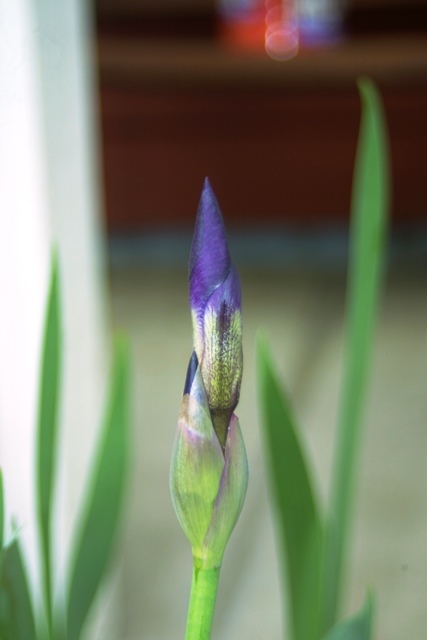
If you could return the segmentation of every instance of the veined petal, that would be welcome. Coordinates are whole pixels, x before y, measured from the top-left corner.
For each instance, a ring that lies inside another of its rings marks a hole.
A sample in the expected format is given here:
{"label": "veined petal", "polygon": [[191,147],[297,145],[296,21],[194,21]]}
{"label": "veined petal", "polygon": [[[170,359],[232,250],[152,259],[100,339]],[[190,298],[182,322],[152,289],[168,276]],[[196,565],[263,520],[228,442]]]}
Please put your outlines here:
{"label": "veined petal", "polygon": [[[207,305],[204,316],[204,346],[202,358],[200,364],[202,377],[215,430],[223,448],[226,441],[228,428],[232,414],[237,405],[239,400],[243,366],[242,337],[242,323],[240,307],[234,304],[228,290],[235,286],[228,283],[233,277],[228,277],[226,286],[221,286],[214,292]],[[238,293],[240,303],[240,289]]]}

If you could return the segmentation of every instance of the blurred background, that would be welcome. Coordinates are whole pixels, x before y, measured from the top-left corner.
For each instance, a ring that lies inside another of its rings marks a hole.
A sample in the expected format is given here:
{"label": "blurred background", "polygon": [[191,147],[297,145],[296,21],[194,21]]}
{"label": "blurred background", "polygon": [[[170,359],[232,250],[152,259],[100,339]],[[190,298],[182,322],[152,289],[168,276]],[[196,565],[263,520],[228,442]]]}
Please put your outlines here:
{"label": "blurred background", "polygon": [[0,2],[0,125],[3,141],[0,153],[0,296],[2,312],[0,322],[0,461],[6,475],[7,511],[20,519],[34,584],[38,574],[33,526],[32,451],[40,338],[51,243],[58,244],[63,284],[65,367],[57,537],[57,577],[64,576],[68,548],[98,427],[108,368],[110,332],[122,328],[130,337],[133,355],[134,452],[126,514],[108,589],[102,593],[87,638],[111,640],[165,640],[183,636],[191,577],[191,553],[171,507],[168,485],[169,462],[191,342],[186,265],[203,178],[210,177],[229,231],[232,256],[241,275],[243,288],[245,373],[238,412],[248,451],[250,478],[247,501],[224,558],[213,637],[277,640],[286,636],[287,620],[278,574],[256,397],[254,342],[259,327],[269,334],[278,367],[292,397],[321,501],[327,497],[341,370],[348,226],[352,176],[360,113],[356,81],[361,74],[371,76],[381,89],[389,128],[393,195],[387,271],[379,315],[355,509],[355,528],[342,614],[358,610],[369,585],[377,594],[376,640],[422,639],[427,623],[427,473],[425,467],[427,448],[427,299],[426,295],[427,223],[427,2],[423,0],[99,0],[94,4],[76,0],[36,2]]}

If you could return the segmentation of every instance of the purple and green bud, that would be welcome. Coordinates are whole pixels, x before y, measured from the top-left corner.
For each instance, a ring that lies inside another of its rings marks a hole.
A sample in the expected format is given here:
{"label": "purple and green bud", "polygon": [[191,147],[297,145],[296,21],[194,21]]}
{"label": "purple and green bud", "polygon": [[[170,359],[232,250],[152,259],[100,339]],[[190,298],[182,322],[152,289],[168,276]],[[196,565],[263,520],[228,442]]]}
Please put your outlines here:
{"label": "purple and green bud", "polygon": [[198,213],[189,264],[189,297],[193,323],[193,341],[215,430],[221,445],[225,449],[228,428],[231,417],[239,399],[243,365],[242,342],[241,296],[239,277],[231,260],[222,215],[207,179],[202,192]]}
{"label": "purple and green bud", "polygon": [[200,203],[191,253],[189,270],[190,302],[193,320],[193,334],[194,350],[189,364],[173,453],[170,479],[173,504],[182,527],[192,546],[196,566],[207,568],[220,566],[225,547],[241,511],[246,493],[248,474],[247,458],[238,420],[234,413],[239,397],[242,372],[242,338],[240,282],[231,261],[222,217],[208,181],[206,180]]}

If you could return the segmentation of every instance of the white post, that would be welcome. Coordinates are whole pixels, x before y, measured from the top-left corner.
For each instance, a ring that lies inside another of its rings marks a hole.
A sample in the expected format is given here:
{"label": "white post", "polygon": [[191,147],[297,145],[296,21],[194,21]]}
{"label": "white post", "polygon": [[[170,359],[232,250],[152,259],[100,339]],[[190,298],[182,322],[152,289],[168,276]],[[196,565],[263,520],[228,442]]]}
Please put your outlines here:
{"label": "white post", "polygon": [[[89,53],[90,4],[82,0],[0,0],[0,463],[4,471],[8,522],[14,514],[22,528],[21,532],[33,584],[37,585],[37,576],[34,495],[34,431],[37,408],[38,377],[43,317],[48,282],[51,241],[58,245],[62,288],[64,351],[61,415],[61,432],[56,542],[57,573],[62,579],[72,531],[101,417],[108,362],[108,319],[105,312],[103,243],[100,231],[97,152],[92,65]],[[103,633],[103,638],[116,637],[113,626],[109,637]]]}
{"label": "white post", "polygon": [[27,551],[33,580],[35,580],[35,551],[33,483],[34,419],[36,412],[37,376],[43,307],[46,290],[50,241],[45,170],[43,162],[43,151],[34,38],[28,7],[22,0],[11,3],[3,0],[0,15],[0,309],[0,459],[4,474],[8,525],[12,514],[16,516],[22,528],[21,534]]}

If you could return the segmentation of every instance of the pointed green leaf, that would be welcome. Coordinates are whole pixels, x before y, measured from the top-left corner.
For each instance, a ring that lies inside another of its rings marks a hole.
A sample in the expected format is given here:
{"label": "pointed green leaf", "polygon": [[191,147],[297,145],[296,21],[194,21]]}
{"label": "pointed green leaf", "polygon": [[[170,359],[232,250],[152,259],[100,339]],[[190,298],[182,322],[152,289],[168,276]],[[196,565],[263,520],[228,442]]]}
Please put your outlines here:
{"label": "pointed green leaf", "polygon": [[337,624],[327,635],[323,640],[371,640],[372,634],[373,604],[373,600],[372,596],[368,595],[363,608],[358,614],[351,618]]}
{"label": "pointed green leaf", "polygon": [[111,555],[116,534],[124,495],[125,476],[128,464],[130,427],[128,394],[129,390],[129,377],[128,350],[124,340],[118,340],[116,344],[112,376],[105,421],[93,471],[92,481],[79,532],[72,568],[67,610],[67,640],[79,640],[86,619]]}
{"label": "pointed green leaf", "polygon": [[16,539],[0,553],[0,640],[36,640],[36,633],[32,608],[28,588],[28,584],[18,541]]}
{"label": "pointed green leaf", "polygon": [[3,547],[4,541],[4,499],[3,476],[2,471],[0,468],[0,552]]}
{"label": "pointed green leaf", "polygon": [[51,530],[52,499],[54,490],[54,476],[56,465],[56,455],[60,375],[61,355],[61,347],[60,290],[57,258],[54,254],[52,261],[50,286],[46,311],[40,376],[39,405],[37,437],[36,475],[38,524],[42,555],[42,565],[45,605],[49,635],[52,633]]}
{"label": "pointed green leaf", "polygon": [[277,516],[279,543],[281,550],[283,579],[287,575],[289,588],[293,634],[293,640],[316,640],[318,628],[318,614],[320,579],[320,562],[322,530],[306,464],[288,401],[280,385],[273,368],[273,364],[265,340],[260,338],[258,342],[258,360],[257,365],[264,434],[268,455],[268,467]]}
{"label": "pointed green leaf", "polygon": [[324,617],[323,630],[327,631],[335,622],[346,554],[346,544],[360,436],[360,427],[364,403],[372,344],[374,325],[380,290],[387,222],[389,210],[389,168],[387,135],[380,97],[372,81],[364,79],[359,84],[362,101],[362,115],[353,184],[350,251],[347,299],[347,321],[344,371],[331,490],[330,519],[327,527],[324,575],[323,603]]}

